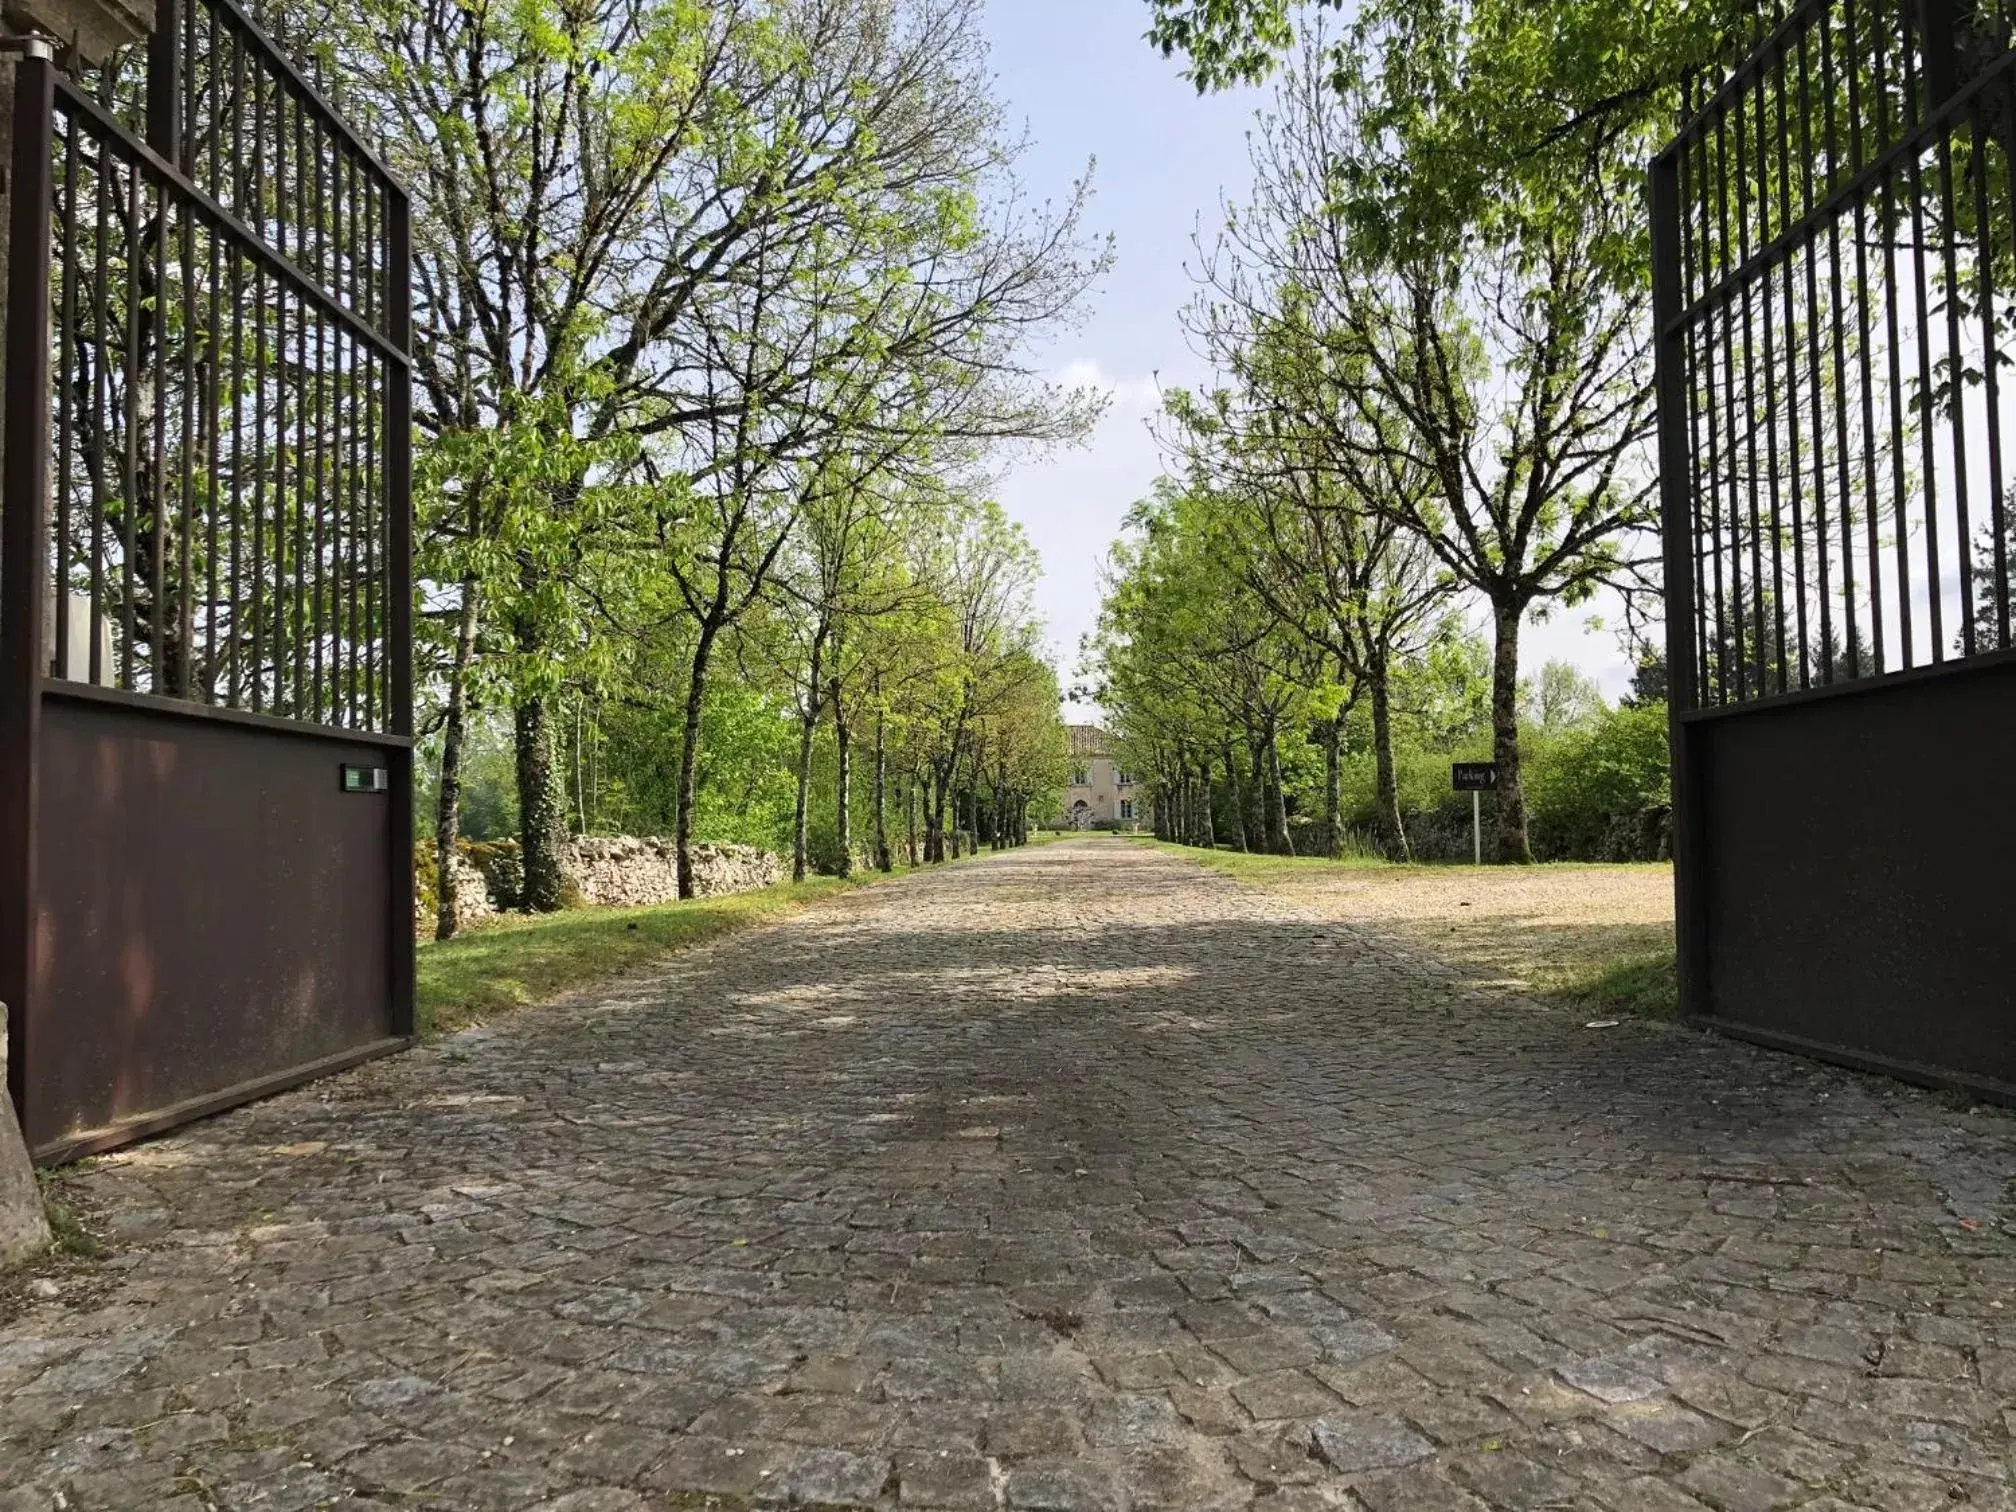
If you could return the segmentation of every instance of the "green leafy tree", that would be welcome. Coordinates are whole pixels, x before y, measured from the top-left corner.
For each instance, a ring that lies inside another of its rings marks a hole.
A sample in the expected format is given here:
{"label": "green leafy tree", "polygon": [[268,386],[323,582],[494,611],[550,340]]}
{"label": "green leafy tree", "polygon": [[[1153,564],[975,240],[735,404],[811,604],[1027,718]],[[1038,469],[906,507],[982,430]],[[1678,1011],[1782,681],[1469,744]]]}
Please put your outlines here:
{"label": "green leafy tree", "polygon": [[1757,32],[1757,10],[1744,0],[1374,0],[1347,7],[1342,0],[1150,0],[1150,41],[1167,56],[1180,56],[1200,91],[1261,82],[1298,57],[1335,92],[1368,100],[1373,132],[1397,140],[1418,170],[1397,181],[1371,162],[1343,165],[1354,193],[1380,197],[1388,212],[1425,234],[1470,228],[1502,206],[1579,199],[1608,190],[1586,182],[1590,165],[1672,122],[1684,80]]}
{"label": "green leafy tree", "polygon": [[1405,184],[1424,170],[1403,139],[1378,131],[1366,96],[1344,92],[1307,56],[1285,74],[1274,115],[1255,138],[1255,203],[1233,222],[1206,273],[1214,299],[1209,330],[1229,346],[1291,300],[1297,325],[1318,345],[1342,422],[1330,431],[1338,462],[1362,499],[1390,513],[1429,550],[1444,573],[1485,600],[1493,627],[1493,755],[1501,770],[1498,855],[1511,861],[1531,859],[1521,783],[1517,700],[1521,630],[1534,612],[1583,601],[1603,583],[1633,585],[1652,554],[1641,536],[1654,519],[1648,442],[1654,416],[1644,291],[1613,276],[1611,249],[1636,211],[1623,186],[1499,219],[1472,232],[1398,235],[1379,203],[1341,197],[1335,164],[1375,165],[1381,180]]}
{"label": "green leafy tree", "polygon": [[1607,707],[1599,687],[1593,678],[1572,664],[1561,660],[1550,660],[1543,664],[1536,675],[1521,687],[1522,718],[1542,730],[1551,732],[1565,730],[1603,713]]}
{"label": "green leafy tree", "polygon": [[[1974,607],[1971,649],[1977,654],[2016,647],[2016,503],[2004,490],[1980,526],[1971,550],[1970,576]],[[1955,651],[1965,654],[1969,649],[1965,635],[1956,638]]]}
{"label": "green leafy tree", "polygon": [[350,101],[415,190],[416,419],[426,445],[442,452],[439,486],[422,492],[444,690],[440,846],[453,845],[460,721],[486,685],[514,708],[528,905],[558,903],[554,701],[601,642],[656,630],[633,615],[657,606],[695,622],[686,669],[676,827],[687,888],[709,673],[725,634],[753,607],[837,436],[867,450],[899,451],[911,435],[1064,437],[1083,429],[1091,406],[1036,381],[1016,354],[1022,339],[1070,310],[1104,262],[1080,233],[1082,190],[1055,213],[1025,211],[1013,185],[1014,149],[990,97],[971,0],[900,0],[870,6],[777,0],[587,0],[577,5],[370,0],[335,15],[326,47]]}
{"label": "green leafy tree", "polygon": [[1654,821],[1670,807],[1670,765],[1664,704],[1651,704],[1600,711],[1559,734],[1538,769],[1534,793],[1534,819],[1552,857],[1601,857],[1606,839],[1618,824],[1642,825]]}
{"label": "green leafy tree", "polygon": [[1317,722],[1325,759],[1325,844],[1329,855],[1342,854],[1341,778],[1347,718],[1362,698],[1368,704],[1379,787],[1378,829],[1383,847],[1395,860],[1409,857],[1393,762],[1393,669],[1425,646],[1455,584],[1407,522],[1407,507],[1432,490],[1434,480],[1421,468],[1364,466],[1366,421],[1334,378],[1331,354],[1307,323],[1307,301],[1294,286],[1265,288],[1235,278],[1225,298],[1203,297],[1192,311],[1191,328],[1232,380],[1206,397],[1173,390],[1165,402],[1174,437],[1193,467],[1225,480],[1218,491],[1242,523],[1231,543],[1249,585],[1279,622],[1329,660],[1336,693],[1333,710]]}
{"label": "green leafy tree", "polygon": [[1223,769],[1240,843],[1292,854],[1283,737],[1337,714],[1345,692],[1329,675],[1330,657],[1313,639],[1284,624],[1243,571],[1240,511],[1201,485],[1166,479],[1129,513],[1129,535],[1114,548],[1099,629],[1089,652],[1095,698],[1109,710],[1132,763],[1150,774],[1158,832],[1191,844],[1216,841],[1209,770]]}

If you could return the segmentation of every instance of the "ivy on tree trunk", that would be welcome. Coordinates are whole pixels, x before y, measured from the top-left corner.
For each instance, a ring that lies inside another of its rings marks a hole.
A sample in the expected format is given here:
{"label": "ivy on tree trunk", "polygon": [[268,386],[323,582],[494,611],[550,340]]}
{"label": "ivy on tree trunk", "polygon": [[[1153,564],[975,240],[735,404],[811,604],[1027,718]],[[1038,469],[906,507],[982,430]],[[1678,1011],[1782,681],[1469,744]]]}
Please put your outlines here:
{"label": "ivy on tree trunk", "polygon": [[562,906],[564,886],[561,859],[564,831],[562,796],[554,780],[554,744],[550,696],[542,694],[520,699],[514,709],[517,787],[520,809],[521,860],[523,877],[520,907],[525,912],[554,912]]}

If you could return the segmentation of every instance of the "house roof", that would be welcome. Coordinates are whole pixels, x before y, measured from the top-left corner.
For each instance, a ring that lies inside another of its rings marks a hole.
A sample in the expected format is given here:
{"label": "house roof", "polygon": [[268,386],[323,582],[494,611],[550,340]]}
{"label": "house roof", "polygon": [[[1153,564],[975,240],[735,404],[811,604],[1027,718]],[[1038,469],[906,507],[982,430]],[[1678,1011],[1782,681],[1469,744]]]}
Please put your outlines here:
{"label": "house roof", "polygon": [[1095,725],[1071,724],[1066,726],[1069,754],[1074,757],[1106,756],[1110,753],[1111,737],[1104,729]]}

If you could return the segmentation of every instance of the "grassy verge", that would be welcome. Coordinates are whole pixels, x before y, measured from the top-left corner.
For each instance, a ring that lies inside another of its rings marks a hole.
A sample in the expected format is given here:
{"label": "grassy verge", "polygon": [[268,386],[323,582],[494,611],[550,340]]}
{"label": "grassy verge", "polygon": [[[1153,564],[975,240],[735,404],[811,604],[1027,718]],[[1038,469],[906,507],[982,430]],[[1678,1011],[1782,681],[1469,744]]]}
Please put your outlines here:
{"label": "grassy verge", "polygon": [[[914,869],[900,864],[892,874],[864,873],[848,880],[816,878],[748,893],[640,908],[586,908],[539,916],[508,914],[481,921],[448,942],[421,941],[417,955],[417,1014],[421,1035],[451,1032],[502,1012],[545,1002],[619,976],[632,969],[744,927],[793,912],[812,900],[908,874]],[[942,865],[961,865],[994,853],[985,849]]]}
{"label": "grassy verge", "polygon": [[1568,994],[1593,1006],[1663,1018],[1676,1016],[1679,1010],[1674,949],[1669,940],[1639,951],[1631,952],[1602,969],[1583,975],[1571,985]]}
{"label": "grassy verge", "polygon": [[488,921],[445,942],[424,941],[418,948],[417,982],[418,1014],[422,1034],[450,1032],[501,1012],[554,999],[749,925],[794,912],[808,902],[878,880],[880,874],[851,881],[823,878],[747,893],[639,908],[588,908],[541,916],[508,915]]}
{"label": "grassy verge", "polygon": [[63,1173],[38,1170],[43,1206],[51,1237],[51,1252],[57,1256],[81,1259],[98,1259],[108,1252],[105,1246],[89,1228],[71,1187],[65,1180]]}
{"label": "grassy verge", "polygon": [[1146,839],[1142,841],[1247,883],[1277,892],[1324,916],[1361,925],[1470,971],[1471,982],[1546,996],[1598,1014],[1628,1013],[1667,1018],[1677,1010],[1668,866],[1560,863],[1524,868],[1393,864],[1373,857],[1337,861],[1208,851]]}

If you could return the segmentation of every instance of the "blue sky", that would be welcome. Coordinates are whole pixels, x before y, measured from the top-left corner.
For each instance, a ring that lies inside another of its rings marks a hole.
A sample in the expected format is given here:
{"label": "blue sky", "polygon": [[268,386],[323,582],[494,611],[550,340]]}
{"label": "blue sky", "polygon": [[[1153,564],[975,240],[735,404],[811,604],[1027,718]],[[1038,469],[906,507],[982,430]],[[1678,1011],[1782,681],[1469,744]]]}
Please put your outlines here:
{"label": "blue sky", "polygon": [[[1059,197],[1094,158],[1091,225],[1116,238],[1116,261],[1085,325],[1054,343],[1043,359],[1054,372],[1109,386],[1114,404],[1088,447],[1014,465],[999,486],[1002,505],[1030,531],[1046,569],[1038,597],[1059,669],[1069,684],[1077,668],[1079,639],[1095,624],[1099,597],[1099,566],[1129,504],[1146,493],[1160,467],[1145,422],[1154,409],[1156,384],[1198,383],[1207,372],[1189,348],[1178,315],[1194,289],[1184,264],[1194,262],[1193,231],[1215,232],[1223,198],[1242,200],[1249,180],[1245,135],[1266,91],[1200,97],[1142,37],[1149,13],[1144,0],[988,0],[987,21],[999,94],[1013,123],[1026,126],[1033,142],[1023,165],[1024,182],[1037,194]],[[1571,611],[1528,630],[1523,650],[1532,667],[1553,656],[1571,660],[1594,674],[1613,698],[1628,682],[1628,667],[1611,634],[1583,630],[1584,613]]]}

